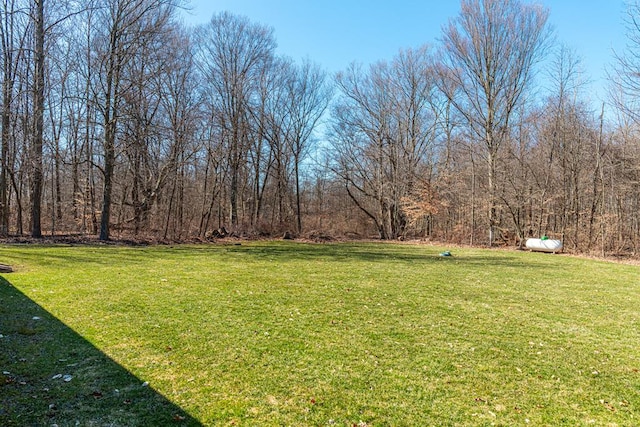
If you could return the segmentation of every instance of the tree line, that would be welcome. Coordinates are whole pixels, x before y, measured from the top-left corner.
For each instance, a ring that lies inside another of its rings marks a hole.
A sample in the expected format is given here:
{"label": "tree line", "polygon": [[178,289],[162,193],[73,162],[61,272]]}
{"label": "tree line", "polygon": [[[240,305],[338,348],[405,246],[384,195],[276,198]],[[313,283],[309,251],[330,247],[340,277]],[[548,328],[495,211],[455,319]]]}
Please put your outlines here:
{"label": "tree line", "polygon": [[[640,33],[635,25],[640,7],[635,1],[627,7],[628,50],[612,55],[609,102],[595,108],[589,100],[579,56],[553,39],[546,7],[517,0],[462,0],[460,13],[444,26],[438,43],[399,51],[395,57],[368,65],[354,64],[332,76],[310,60],[297,61],[277,53],[274,29],[227,12],[216,13],[208,23],[192,28],[180,20],[185,4],[178,0],[0,0],[1,81],[0,188],[0,236],[79,234],[105,239],[142,238],[170,241],[202,239],[227,235],[272,236],[287,232],[309,237],[345,236],[388,239],[421,238],[476,245],[523,245],[527,237],[546,235],[564,239],[566,249],[577,252],[636,255],[640,244],[640,143],[638,138]],[[543,91],[537,85],[542,79],[548,84]]]}

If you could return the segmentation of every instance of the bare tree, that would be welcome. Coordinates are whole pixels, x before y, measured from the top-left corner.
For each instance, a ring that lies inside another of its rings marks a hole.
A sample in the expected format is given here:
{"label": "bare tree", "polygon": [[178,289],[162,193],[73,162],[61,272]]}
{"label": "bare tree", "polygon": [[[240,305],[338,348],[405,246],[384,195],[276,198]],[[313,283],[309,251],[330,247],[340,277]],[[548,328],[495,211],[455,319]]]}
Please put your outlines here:
{"label": "bare tree", "polygon": [[402,209],[403,199],[409,195],[418,181],[429,177],[423,173],[429,169],[430,158],[429,152],[432,147],[438,117],[432,103],[435,99],[432,65],[428,49],[424,48],[402,52],[390,64],[382,62],[372,65],[367,73],[352,65],[348,71],[337,76],[337,87],[340,95],[333,107],[331,128],[335,158],[334,170],[343,180],[346,192],[354,203],[373,221],[381,239],[399,238],[405,234],[406,217]]}
{"label": "bare tree", "polygon": [[640,1],[630,0],[627,4],[625,24],[627,41],[625,50],[614,53],[614,65],[609,74],[610,86],[609,98],[616,109],[618,128],[614,135],[614,143],[610,148],[611,153],[610,166],[610,200],[606,203],[610,218],[615,218],[615,227],[610,234],[612,249],[628,249],[637,253],[638,243],[640,239],[638,211],[638,200],[640,176],[640,140],[638,133],[640,126]]}
{"label": "bare tree", "polygon": [[151,220],[152,209],[162,194],[170,178],[176,178],[175,173],[178,168],[178,159],[183,153],[188,133],[189,108],[194,108],[186,103],[190,95],[187,90],[193,90],[193,84],[186,83],[192,72],[188,38],[174,26],[164,25],[163,31],[150,32],[138,37],[137,60],[127,64],[123,78],[127,83],[123,95],[122,137],[126,142],[122,148],[123,154],[127,161],[127,170],[123,179],[125,183],[124,206],[125,223],[133,223],[135,236],[152,225]]}
{"label": "bare tree", "polygon": [[[290,95],[289,87],[293,79],[295,66],[290,59],[276,57],[271,63],[269,67],[265,67],[261,76],[260,87],[260,103],[259,114],[254,118],[257,132],[253,137],[254,142],[250,154],[252,167],[254,171],[255,205],[255,224],[259,225],[261,211],[265,201],[269,198],[267,193],[270,186],[271,192],[271,208],[270,229],[288,228],[291,217],[290,190],[290,177],[293,166],[293,155],[290,143],[292,128],[292,121],[290,107]],[[267,218],[263,217],[263,222],[267,223]]]}
{"label": "bare tree", "polygon": [[31,186],[30,190],[31,210],[31,237],[42,237],[41,220],[41,211],[43,176],[43,146],[44,124],[45,92],[45,57],[44,44],[45,36],[44,13],[44,0],[35,0],[34,23],[35,33],[34,40],[34,82],[33,109],[34,119],[31,150]]}
{"label": "bare tree", "polygon": [[161,111],[166,134],[162,154],[162,162],[157,174],[153,191],[159,198],[160,192],[166,185],[171,188],[170,195],[164,197],[166,205],[166,217],[163,238],[167,238],[170,218],[174,218],[174,222],[181,225],[181,229],[187,228],[185,219],[182,215],[185,209],[192,213],[196,211],[188,208],[194,201],[178,197],[181,186],[187,179],[184,170],[188,169],[199,147],[196,136],[199,113],[197,106],[199,102],[197,95],[197,83],[193,61],[193,50],[190,38],[186,32],[179,27],[175,27],[170,33],[165,47],[162,51],[162,68],[164,72],[159,73],[152,86],[160,95]]}
{"label": "bare tree", "polygon": [[[273,176],[275,183],[275,218],[279,228],[287,228],[293,225],[288,223],[291,211],[295,213],[295,229],[299,234],[302,229],[301,184],[302,164],[312,144],[312,135],[327,107],[330,100],[330,89],[324,72],[317,66],[305,61],[299,66],[287,58],[275,58],[271,67],[267,68],[261,80],[260,99],[260,108],[255,116],[258,132],[253,139],[256,145],[251,153],[255,172],[255,216],[260,212],[269,176]],[[263,138],[268,144],[268,151],[264,151],[261,145]]]}
{"label": "bare tree", "polygon": [[[576,55],[565,47],[561,47],[552,64],[551,81],[553,83],[552,94],[547,101],[545,114],[541,118],[546,121],[545,133],[541,135],[540,142],[545,145],[548,155],[546,164],[539,165],[536,174],[544,189],[543,195],[551,194],[551,200],[542,200],[543,205],[553,209],[553,215],[557,215],[561,228],[556,230],[562,235],[567,234],[574,248],[578,247],[580,240],[580,220],[585,203],[588,175],[594,171],[589,165],[594,164],[595,131],[588,107],[581,98],[584,85],[580,62]],[[539,233],[548,232],[545,226],[538,225]]]}
{"label": "bare tree", "polygon": [[444,28],[441,70],[441,87],[452,103],[464,117],[475,139],[484,145],[488,169],[489,217],[489,245],[493,244],[497,219],[497,164],[500,147],[509,137],[512,119],[533,76],[535,66],[543,57],[549,33],[546,26],[548,11],[539,6],[523,3],[518,0],[462,0],[460,15]]}
{"label": "bare tree", "polygon": [[611,82],[610,91],[610,98],[616,107],[635,122],[640,124],[640,2],[634,0],[629,2],[627,6],[625,23],[627,44],[625,50],[621,52],[614,52],[614,65],[609,74],[609,78]]}
{"label": "bare tree", "polygon": [[104,130],[103,145],[103,163],[102,168],[104,183],[100,235],[100,240],[108,240],[110,236],[110,226],[113,190],[113,183],[116,164],[116,143],[122,105],[122,98],[126,89],[123,74],[128,63],[136,59],[139,39],[154,33],[161,32],[168,23],[175,9],[176,1],[172,0],[104,0],[102,22],[104,32],[98,53],[99,72],[102,79],[97,89]]}
{"label": "bare tree", "polygon": [[302,232],[301,191],[300,179],[302,162],[308,153],[312,135],[326,109],[331,98],[331,89],[326,81],[326,74],[317,66],[305,61],[301,66],[293,69],[293,75],[288,86],[289,97],[288,110],[291,130],[288,134],[288,142],[291,147],[293,158],[295,189],[296,224],[298,233]]}
{"label": "bare tree", "polygon": [[246,165],[246,156],[251,125],[249,108],[252,96],[256,92],[262,71],[272,60],[276,44],[272,29],[261,25],[251,23],[247,18],[235,16],[229,13],[220,13],[212,18],[210,23],[199,28],[196,35],[196,43],[197,47],[196,58],[209,99],[209,105],[216,111],[210,115],[218,120],[223,141],[226,146],[230,180],[229,187],[230,221],[232,226],[238,226],[242,168]]}
{"label": "bare tree", "polygon": [[[25,3],[14,0],[3,0],[0,4],[0,33],[2,72],[1,78],[2,84],[2,97],[0,157],[0,236],[7,236],[9,232],[10,206],[10,190],[13,172],[11,157],[15,157],[15,152],[11,149],[16,136],[13,132],[16,114],[17,90],[20,68],[23,63],[27,40],[28,30],[28,24],[24,18],[27,14],[21,13]],[[21,206],[18,212],[22,211]]]}

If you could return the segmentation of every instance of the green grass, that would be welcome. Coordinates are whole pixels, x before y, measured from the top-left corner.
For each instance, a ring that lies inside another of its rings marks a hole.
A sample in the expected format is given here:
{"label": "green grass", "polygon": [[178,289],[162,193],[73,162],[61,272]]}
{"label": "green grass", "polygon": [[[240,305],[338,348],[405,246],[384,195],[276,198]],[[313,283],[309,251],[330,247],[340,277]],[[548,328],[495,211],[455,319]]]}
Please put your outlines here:
{"label": "green grass", "polygon": [[[0,370],[12,373],[0,387],[0,425],[137,425],[308,425],[312,426],[519,425],[640,425],[640,267],[528,252],[456,249],[451,258],[437,256],[444,248],[374,243],[317,245],[283,242],[259,242],[230,245],[157,247],[69,246],[0,246],[0,261],[16,268],[0,286]],[[57,372],[74,376],[69,384],[51,379]]]}

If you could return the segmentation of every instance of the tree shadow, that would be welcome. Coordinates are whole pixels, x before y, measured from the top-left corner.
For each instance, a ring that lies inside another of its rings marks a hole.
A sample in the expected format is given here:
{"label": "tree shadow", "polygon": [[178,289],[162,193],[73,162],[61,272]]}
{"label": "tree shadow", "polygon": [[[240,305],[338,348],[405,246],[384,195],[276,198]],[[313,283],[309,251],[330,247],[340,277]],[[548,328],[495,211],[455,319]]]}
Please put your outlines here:
{"label": "tree shadow", "polygon": [[[488,249],[471,253],[467,251],[454,252],[450,257],[440,256],[441,249],[408,245],[362,242],[315,243],[283,241],[251,241],[249,242],[221,242],[213,244],[153,246],[145,247],[123,247],[116,250],[109,250],[109,256],[105,258],[100,256],[103,246],[95,245],[84,245],[82,251],[50,251],[45,254],[38,252],[37,263],[42,266],[53,265],[58,266],[61,261],[84,265],[88,268],[100,268],[111,265],[115,262],[146,265],[152,257],[162,259],[168,254],[177,255],[192,256],[196,254],[205,258],[220,253],[249,260],[281,262],[298,261],[348,263],[354,262],[373,263],[383,262],[392,266],[409,265],[413,266],[441,264],[461,264],[478,267],[504,267],[508,268],[551,269],[558,266],[534,253],[529,259],[505,251]],[[13,256],[29,259],[34,257],[33,247],[18,248],[14,246],[11,252]]]}
{"label": "tree shadow", "polygon": [[106,425],[129,426],[202,426],[200,422],[109,357],[46,310],[23,294],[4,278],[0,277],[0,382],[0,426],[69,426]]}
{"label": "tree shadow", "polygon": [[259,259],[270,259],[275,261],[298,260],[329,260],[335,262],[384,262],[392,264],[397,263],[416,265],[430,265],[436,263],[447,263],[486,266],[541,268],[549,268],[543,263],[538,262],[534,263],[522,258],[498,251],[492,251],[488,249],[483,254],[461,254],[455,253],[451,256],[441,256],[441,250],[426,247],[419,250],[412,246],[378,243],[332,243],[328,244],[304,243],[277,243],[271,242],[264,245],[227,245],[222,247],[229,253],[236,253]]}

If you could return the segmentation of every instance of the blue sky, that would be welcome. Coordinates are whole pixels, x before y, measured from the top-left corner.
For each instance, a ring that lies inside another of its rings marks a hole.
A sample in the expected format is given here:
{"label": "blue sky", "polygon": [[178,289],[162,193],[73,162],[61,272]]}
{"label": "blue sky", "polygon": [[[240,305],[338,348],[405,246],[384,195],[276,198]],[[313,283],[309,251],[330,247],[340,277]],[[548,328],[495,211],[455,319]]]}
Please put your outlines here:
{"label": "blue sky", "polygon": [[[278,44],[278,52],[297,60],[308,57],[331,73],[345,69],[352,62],[368,64],[381,60],[390,60],[400,49],[416,47],[425,44],[436,45],[443,25],[459,14],[459,0],[222,0],[190,0],[191,11],[185,14],[187,22],[197,24],[206,23],[214,13],[225,10],[237,14],[246,16],[252,21],[268,25],[274,28]],[[550,10],[550,24],[554,28],[557,39],[575,51],[582,61],[586,77],[592,81],[591,92],[595,101],[604,96],[605,76],[605,67],[612,63],[612,50],[620,51],[625,45],[623,20],[624,0],[538,0]]]}

